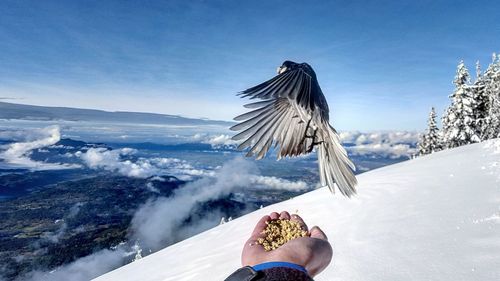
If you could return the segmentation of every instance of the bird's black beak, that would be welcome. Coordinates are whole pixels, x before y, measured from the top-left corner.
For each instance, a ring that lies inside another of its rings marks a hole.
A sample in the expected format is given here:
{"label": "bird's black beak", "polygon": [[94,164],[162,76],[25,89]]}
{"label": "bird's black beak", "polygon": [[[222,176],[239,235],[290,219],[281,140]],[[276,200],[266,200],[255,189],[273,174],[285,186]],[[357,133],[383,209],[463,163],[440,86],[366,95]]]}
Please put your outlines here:
{"label": "bird's black beak", "polygon": [[281,66],[277,68],[277,73],[280,74],[286,71],[287,69],[287,67],[285,66]]}

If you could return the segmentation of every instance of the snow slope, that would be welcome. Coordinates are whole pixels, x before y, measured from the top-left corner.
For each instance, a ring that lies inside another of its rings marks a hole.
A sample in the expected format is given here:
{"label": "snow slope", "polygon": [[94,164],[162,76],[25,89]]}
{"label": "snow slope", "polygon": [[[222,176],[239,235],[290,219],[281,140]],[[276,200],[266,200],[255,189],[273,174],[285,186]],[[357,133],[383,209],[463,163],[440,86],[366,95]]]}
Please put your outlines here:
{"label": "snow slope", "polygon": [[292,199],[262,209],[200,234],[97,278],[98,281],[113,280],[222,280],[239,266],[242,245],[260,217],[273,211],[296,210],[310,226],[318,225],[324,229],[333,244],[335,261],[315,280],[500,280],[500,139],[445,151],[365,173],[359,176],[359,196],[350,200],[337,195],[333,198],[325,187]]}

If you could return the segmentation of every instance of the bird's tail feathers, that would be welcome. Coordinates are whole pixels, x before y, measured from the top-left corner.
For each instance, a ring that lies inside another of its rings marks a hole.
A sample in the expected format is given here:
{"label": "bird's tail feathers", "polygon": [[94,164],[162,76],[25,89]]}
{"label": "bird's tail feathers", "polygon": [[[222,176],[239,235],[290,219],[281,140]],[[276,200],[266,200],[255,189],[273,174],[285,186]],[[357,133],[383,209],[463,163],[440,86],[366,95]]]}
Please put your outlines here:
{"label": "bird's tail feathers", "polygon": [[355,171],[355,167],[351,160],[348,158],[346,150],[342,146],[338,135],[334,129],[328,124],[327,125],[324,131],[323,142],[318,145],[318,158],[321,186],[328,186],[331,192],[334,193],[335,191],[334,183],[337,183],[338,188],[343,195],[350,197],[356,193],[356,189],[357,181],[353,171]]}

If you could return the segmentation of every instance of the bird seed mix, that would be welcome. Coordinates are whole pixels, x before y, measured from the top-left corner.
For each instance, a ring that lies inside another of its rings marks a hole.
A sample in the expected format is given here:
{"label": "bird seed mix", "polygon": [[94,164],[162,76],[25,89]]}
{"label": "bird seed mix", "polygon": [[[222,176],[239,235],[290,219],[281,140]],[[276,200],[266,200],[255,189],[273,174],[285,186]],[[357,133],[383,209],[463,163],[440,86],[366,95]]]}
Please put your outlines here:
{"label": "bird seed mix", "polygon": [[265,251],[269,251],[274,250],[281,246],[287,242],[296,238],[309,236],[306,230],[301,229],[300,224],[296,221],[289,220],[285,219],[277,219],[275,220],[271,220],[266,222],[267,226],[261,234],[266,234],[265,238],[260,238],[256,241],[264,247]]}

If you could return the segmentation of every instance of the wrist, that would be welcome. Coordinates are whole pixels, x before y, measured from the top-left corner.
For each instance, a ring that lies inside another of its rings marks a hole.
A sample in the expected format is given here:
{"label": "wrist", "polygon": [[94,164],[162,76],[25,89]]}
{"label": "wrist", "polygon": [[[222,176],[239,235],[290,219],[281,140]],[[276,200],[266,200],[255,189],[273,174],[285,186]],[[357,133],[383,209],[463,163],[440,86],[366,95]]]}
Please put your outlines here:
{"label": "wrist", "polygon": [[300,281],[314,281],[310,275],[308,275],[304,268],[299,265],[294,264],[286,262],[272,262],[256,265],[253,267],[249,266],[245,266],[237,270],[227,278],[226,277],[225,281],[287,281],[291,280]]}
{"label": "wrist", "polygon": [[252,268],[256,271],[260,271],[269,269],[277,267],[283,267],[298,270],[306,274],[308,274],[307,270],[302,266],[298,264],[289,262],[276,261],[272,261],[270,262],[265,262],[252,266]]}

